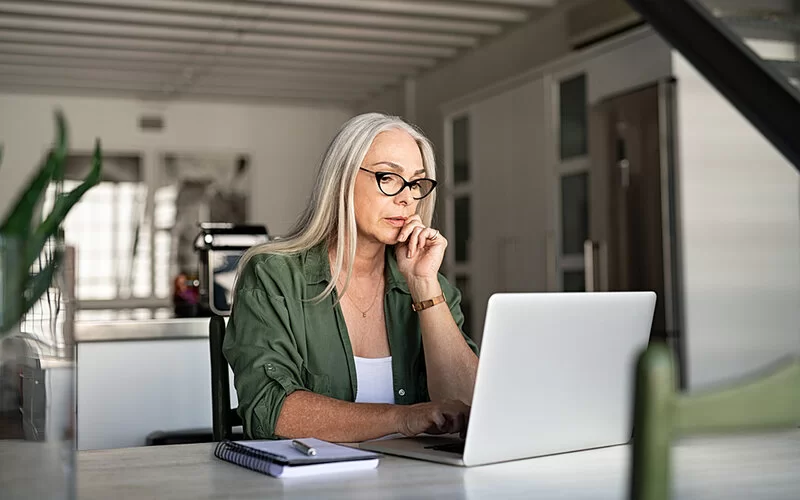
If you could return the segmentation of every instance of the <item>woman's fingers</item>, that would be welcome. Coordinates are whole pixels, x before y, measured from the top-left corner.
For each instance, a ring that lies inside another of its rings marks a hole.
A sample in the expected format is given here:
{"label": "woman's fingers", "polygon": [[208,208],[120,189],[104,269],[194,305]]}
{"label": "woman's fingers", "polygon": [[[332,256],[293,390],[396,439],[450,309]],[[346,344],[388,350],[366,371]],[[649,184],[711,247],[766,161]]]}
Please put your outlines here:
{"label": "woman's fingers", "polygon": [[407,258],[413,258],[417,253],[420,240],[420,234],[427,229],[423,225],[419,225],[414,227],[408,240],[407,251]]}
{"label": "woman's fingers", "polygon": [[450,402],[443,411],[446,418],[446,423],[443,429],[444,433],[454,433],[465,434],[468,421],[469,407],[460,402]]}
{"label": "woman's fingers", "polygon": [[431,228],[425,228],[425,230],[420,233],[418,240],[418,252],[424,250],[427,245],[434,242],[438,238],[439,234],[438,230]]}
{"label": "woman's fingers", "polygon": [[438,230],[424,226],[418,214],[408,218],[405,225],[398,235],[398,243],[406,242],[406,254],[407,258],[413,258],[424,250],[429,244],[433,244],[440,238],[440,234]]}
{"label": "woman's fingers", "polygon": [[453,400],[430,402],[403,407],[400,414],[401,418],[398,429],[402,433],[407,436],[412,436],[424,432],[431,434],[457,433],[465,434],[468,423],[470,408],[461,401]]}
{"label": "woman's fingers", "polygon": [[406,241],[415,227],[420,226],[424,227],[424,226],[419,215],[415,215],[406,219],[405,226],[403,227],[398,235],[398,242],[402,242]]}

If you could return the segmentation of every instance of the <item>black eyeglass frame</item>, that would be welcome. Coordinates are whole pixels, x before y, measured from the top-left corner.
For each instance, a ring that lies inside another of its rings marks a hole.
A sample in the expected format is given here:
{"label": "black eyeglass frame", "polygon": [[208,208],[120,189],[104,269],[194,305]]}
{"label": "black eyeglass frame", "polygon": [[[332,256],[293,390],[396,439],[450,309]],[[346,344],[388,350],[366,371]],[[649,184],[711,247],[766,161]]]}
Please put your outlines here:
{"label": "black eyeglass frame", "polygon": [[[407,187],[411,188],[420,181],[429,181],[432,185],[430,191],[424,195],[418,198],[413,196],[413,191],[411,191],[413,199],[418,200],[423,199],[431,194],[437,186],[438,182],[436,180],[428,178],[415,179],[411,181],[407,181],[404,177],[394,172],[372,171],[362,167],[358,168],[375,176],[376,182],[381,192],[388,196],[397,196]],[[386,192],[381,185],[381,179],[388,175],[393,175],[399,177],[404,183],[402,187],[395,193],[391,194]]]}

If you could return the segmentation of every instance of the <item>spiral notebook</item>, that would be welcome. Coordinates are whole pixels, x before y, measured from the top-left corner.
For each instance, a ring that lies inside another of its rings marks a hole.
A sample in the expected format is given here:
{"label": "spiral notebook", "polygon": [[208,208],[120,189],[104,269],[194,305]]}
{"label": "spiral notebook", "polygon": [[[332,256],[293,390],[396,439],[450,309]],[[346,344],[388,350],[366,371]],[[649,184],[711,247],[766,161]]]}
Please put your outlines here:
{"label": "spiral notebook", "polygon": [[317,452],[315,456],[309,456],[292,447],[292,440],[220,441],[213,454],[218,458],[249,469],[276,477],[302,477],[320,474],[367,470],[377,468],[380,454],[339,445],[317,439],[309,438],[301,441],[314,447]]}

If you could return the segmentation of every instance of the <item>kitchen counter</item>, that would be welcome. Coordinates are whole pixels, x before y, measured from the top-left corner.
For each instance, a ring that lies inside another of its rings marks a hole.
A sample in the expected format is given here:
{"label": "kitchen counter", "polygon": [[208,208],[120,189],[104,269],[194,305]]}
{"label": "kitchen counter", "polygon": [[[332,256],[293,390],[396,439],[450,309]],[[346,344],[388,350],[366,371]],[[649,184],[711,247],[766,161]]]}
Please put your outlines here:
{"label": "kitchen counter", "polygon": [[79,321],[75,323],[75,339],[76,343],[89,342],[108,342],[142,340],[188,339],[197,338],[208,338],[209,331],[209,317],[183,318],[152,320],[87,321]]}
{"label": "kitchen counter", "polygon": [[[209,318],[178,318],[163,320],[77,322],[75,326],[77,349],[76,393],[77,399],[77,445],[79,450],[116,448],[145,445],[149,434],[155,431],[167,432],[206,429],[210,437],[212,423],[211,400],[211,377],[208,332]],[[233,376],[230,372],[231,408],[238,404],[233,384]]]}

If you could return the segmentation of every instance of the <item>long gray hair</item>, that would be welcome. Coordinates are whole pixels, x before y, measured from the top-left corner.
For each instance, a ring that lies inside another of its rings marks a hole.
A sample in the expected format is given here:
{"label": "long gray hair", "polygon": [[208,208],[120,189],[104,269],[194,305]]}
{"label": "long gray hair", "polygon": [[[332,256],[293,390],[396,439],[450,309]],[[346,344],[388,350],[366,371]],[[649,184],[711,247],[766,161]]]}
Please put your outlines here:
{"label": "long gray hair", "polygon": [[[330,245],[335,245],[336,259],[331,272],[331,282],[315,300],[322,300],[332,293],[342,274],[346,272],[342,294],[349,284],[356,252],[357,232],[354,205],[354,189],[356,177],[367,153],[377,135],[383,132],[395,129],[405,130],[415,140],[420,150],[427,178],[435,179],[435,159],[432,144],[420,131],[400,118],[377,113],[367,113],[351,118],[342,126],[330,144],[323,158],[309,203],[295,225],[285,237],[250,248],[241,258],[238,267],[237,278],[250,258],[262,253],[291,254],[305,251],[325,241]],[[436,196],[435,191],[418,203],[417,211],[426,227],[431,224]]]}

